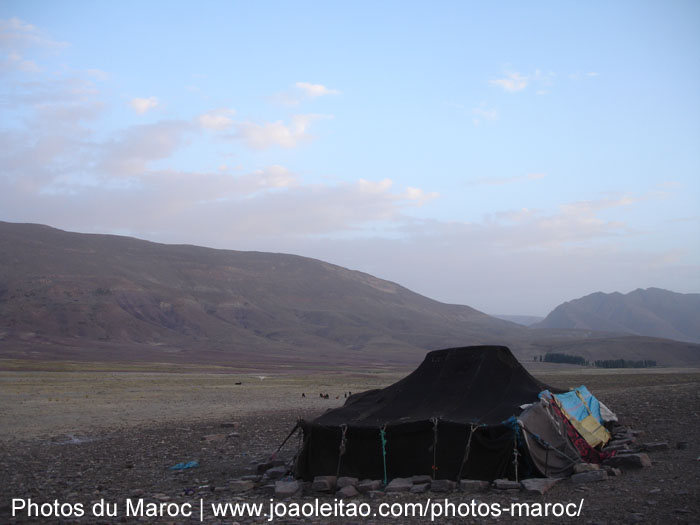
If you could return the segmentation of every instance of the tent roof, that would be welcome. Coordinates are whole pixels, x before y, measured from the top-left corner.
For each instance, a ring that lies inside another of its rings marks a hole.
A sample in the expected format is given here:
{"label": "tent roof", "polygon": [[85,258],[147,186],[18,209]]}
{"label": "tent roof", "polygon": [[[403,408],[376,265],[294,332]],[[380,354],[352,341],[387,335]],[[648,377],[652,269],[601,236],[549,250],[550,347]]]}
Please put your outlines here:
{"label": "tent roof", "polygon": [[535,402],[539,392],[549,387],[529,374],[505,346],[475,346],[432,351],[428,353],[420,366],[405,378],[383,389],[371,390],[351,396],[342,407],[331,410],[314,420],[314,424],[329,426],[375,427],[421,421],[436,417],[443,421],[462,423],[497,424],[521,412],[520,405]]}

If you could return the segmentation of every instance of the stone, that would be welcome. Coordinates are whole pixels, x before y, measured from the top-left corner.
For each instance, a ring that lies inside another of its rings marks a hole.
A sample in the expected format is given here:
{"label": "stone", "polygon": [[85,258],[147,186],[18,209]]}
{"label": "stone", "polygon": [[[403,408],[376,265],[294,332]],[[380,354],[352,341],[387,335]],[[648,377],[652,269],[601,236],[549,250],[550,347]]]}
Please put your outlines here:
{"label": "stone", "polygon": [[680,441],[676,443],[676,448],[680,450],[683,450],[688,448],[688,442],[686,441]]}
{"label": "stone", "polygon": [[212,434],[208,435],[202,436],[201,440],[207,442],[215,442],[224,441],[226,438],[226,434]]}
{"label": "stone", "polygon": [[552,488],[561,479],[553,478],[529,478],[521,481],[521,485],[525,491],[529,493],[544,494]]}
{"label": "stone", "polygon": [[635,442],[637,438],[633,437],[624,437],[626,438],[616,439],[609,441],[606,447],[613,448],[617,446],[627,444],[631,444]]}
{"label": "stone", "polygon": [[258,482],[261,480],[261,476],[256,474],[253,474],[249,475],[245,475],[240,478],[241,480]]}
{"label": "stone", "polygon": [[223,422],[219,425],[223,428],[236,428],[236,427],[238,424],[238,422]]}
{"label": "stone", "polygon": [[608,474],[608,476],[616,477],[622,475],[622,471],[619,469],[614,467],[606,466],[605,465],[605,470]]}
{"label": "stone", "polygon": [[413,485],[413,483],[410,478],[395,478],[386,486],[385,490],[387,493],[394,492],[409,492]]}
{"label": "stone", "polygon": [[519,482],[506,479],[498,479],[493,481],[494,488],[501,490],[515,490],[515,489],[519,490],[521,486]]}
{"label": "stone", "polygon": [[572,475],[571,477],[571,481],[576,484],[584,483],[588,483],[607,480],[609,476],[605,470],[594,470],[592,471],[584,472]]}
{"label": "stone", "polygon": [[654,442],[650,443],[644,443],[641,448],[645,451],[651,452],[667,450],[669,449],[668,442]]}
{"label": "stone", "polygon": [[343,487],[336,493],[342,498],[352,498],[358,495],[359,493],[357,489],[356,489],[354,485],[347,485]]}
{"label": "stone", "polygon": [[456,485],[454,481],[446,479],[441,479],[437,480],[433,480],[430,485],[430,490],[433,492],[450,492],[454,490]]}
{"label": "stone", "polygon": [[372,490],[367,493],[367,496],[371,499],[381,498],[385,493],[382,491],[376,490]]}
{"label": "stone", "polygon": [[356,487],[358,483],[359,479],[352,477],[339,477],[337,480],[337,488],[339,489],[343,488],[347,486],[351,486]]}
{"label": "stone", "polygon": [[270,461],[258,464],[256,470],[257,474],[263,474],[272,467],[282,466],[286,463],[282,460],[272,460]]}
{"label": "stone", "polygon": [[287,468],[284,466],[276,466],[278,467],[273,467],[267,470],[264,475],[268,479],[276,480],[281,478],[285,476],[287,472]]}
{"label": "stone", "polygon": [[245,492],[251,490],[255,487],[255,482],[251,480],[234,480],[229,483],[229,487],[232,492],[235,493]]}
{"label": "stone", "polygon": [[431,483],[432,479],[430,475],[415,475],[410,478],[414,485],[416,484],[420,484]]}
{"label": "stone", "polygon": [[483,492],[487,491],[489,487],[489,483],[487,481],[479,480],[462,479],[460,482],[460,489],[464,492],[470,493],[479,492]]}
{"label": "stone", "polygon": [[336,487],[337,480],[336,476],[316,476],[313,481],[312,486],[312,490],[318,492],[334,492]]}
{"label": "stone", "polygon": [[285,498],[294,496],[301,488],[299,482],[295,481],[276,481],[274,491],[275,497],[280,498]]}
{"label": "stone", "polygon": [[430,486],[430,483],[423,483],[419,484],[414,484],[412,488],[410,489],[410,493],[415,494],[421,494],[427,492]]}
{"label": "stone", "polygon": [[586,472],[600,469],[600,465],[596,464],[588,463],[577,463],[576,465],[575,463],[573,470],[575,474],[583,472]]}
{"label": "stone", "polygon": [[632,469],[650,467],[652,464],[648,455],[644,453],[635,453],[631,454],[618,454],[605,460],[604,464],[609,466],[616,467],[623,469]]}
{"label": "stone", "polygon": [[383,483],[379,480],[371,480],[367,479],[359,482],[356,488],[357,488],[360,493],[368,493],[371,491],[378,491],[381,487]]}

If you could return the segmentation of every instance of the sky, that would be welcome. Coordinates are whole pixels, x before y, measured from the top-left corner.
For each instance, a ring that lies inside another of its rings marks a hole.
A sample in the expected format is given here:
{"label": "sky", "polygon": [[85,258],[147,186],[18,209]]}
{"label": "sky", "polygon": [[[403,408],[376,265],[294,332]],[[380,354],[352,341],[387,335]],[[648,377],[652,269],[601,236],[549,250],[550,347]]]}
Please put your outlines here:
{"label": "sky", "polygon": [[0,0],[0,221],[40,223],[71,231],[128,235],[159,242],[299,254],[367,272],[443,302],[465,304],[491,314],[545,315],[560,303],[598,291],[626,293],[638,288],[659,287],[683,293],[700,293],[700,3],[696,1],[438,1],[432,2],[172,1]]}

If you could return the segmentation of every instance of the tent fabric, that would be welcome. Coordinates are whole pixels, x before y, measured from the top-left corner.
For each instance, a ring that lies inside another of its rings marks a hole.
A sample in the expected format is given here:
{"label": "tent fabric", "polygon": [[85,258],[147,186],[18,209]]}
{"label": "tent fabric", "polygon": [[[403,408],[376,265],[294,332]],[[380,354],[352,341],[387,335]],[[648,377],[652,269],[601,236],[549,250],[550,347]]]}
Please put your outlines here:
{"label": "tent fabric", "polygon": [[581,461],[578,451],[568,438],[564,421],[554,413],[548,403],[544,400],[534,403],[523,412],[519,418],[523,431],[523,436],[527,446],[526,450],[541,477],[562,478],[570,476],[573,472],[573,465]]}
{"label": "tent fabric", "polygon": [[[317,475],[336,475],[378,479],[430,474],[439,479],[465,478],[490,480],[515,476],[514,449],[517,445],[517,430],[504,423],[508,418],[521,414],[520,406],[537,399],[537,394],[548,387],[529,374],[505,346],[475,346],[432,351],[427,354],[422,364],[407,377],[383,389],[372,390],[351,396],[342,407],[329,411],[312,421],[300,421],[304,436],[303,448],[297,460],[296,475],[308,480]],[[381,429],[385,431],[386,447],[382,450]]]}
{"label": "tent fabric", "polygon": [[593,447],[606,443],[611,439],[611,435],[603,425],[600,409],[600,402],[590,393],[584,385],[565,393],[553,394],[554,401],[560,406],[562,412],[569,420],[583,438]]}
{"label": "tent fabric", "polygon": [[599,401],[600,407],[600,411],[601,417],[603,424],[618,423],[618,418],[616,414],[607,407],[604,403]]}
{"label": "tent fabric", "polygon": [[528,373],[505,346],[476,346],[432,351],[428,353],[420,366],[407,377],[388,387],[352,395],[341,408],[327,412],[313,422],[323,425],[337,426],[343,424],[365,427],[375,427],[421,421],[427,421],[434,417],[444,421],[467,424],[475,423],[488,425],[497,424],[521,412],[520,405],[536,400],[539,393],[548,387]]}
{"label": "tent fabric", "polygon": [[543,391],[544,398],[550,401],[549,405],[554,413],[561,419],[565,426],[566,434],[571,442],[577,450],[583,462],[600,464],[606,459],[613,456],[616,452],[603,452],[596,449],[586,440],[574,426],[568,416],[562,412],[562,410],[556,400],[551,395],[548,399],[547,396]]}
{"label": "tent fabric", "polygon": [[599,463],[612,454],[595,450],[590,441],[604,437],[602,419],[608,410],[583,386],[569,393],[555,391],[529,374],[505,346],[477,346],[445,349],[429,352],[419,367],[405,378],[385,388],[371,390],[350,396],[342,407],[330,410],[312,421],[300,420],[299,425],[303,432],[303,445],[296,462],[295,476],[308,480],[318,475],[332,475],[385,480],[427,474],[437,479],[513,479],[531,476],[564,477],[571,474],[574,464],[581,461]]}
{"label": "tent fabric", "polygon": [[600,411],[600,404],[596,398],[592,395],[584,385],[582,385],[571,391],[564,393],[554,394],[563,409],[571,416],[580,421],[591,415],[600,423],[603,423]]}

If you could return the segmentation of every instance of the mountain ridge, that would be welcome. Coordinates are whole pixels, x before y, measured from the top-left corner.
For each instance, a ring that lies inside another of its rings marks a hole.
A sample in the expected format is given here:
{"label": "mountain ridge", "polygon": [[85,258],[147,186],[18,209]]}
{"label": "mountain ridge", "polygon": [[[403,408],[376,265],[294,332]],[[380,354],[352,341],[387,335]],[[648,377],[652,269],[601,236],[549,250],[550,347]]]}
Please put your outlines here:
{"label": "mountain ridge", "polygon": [[690,342],[700,343],[700,294],[683,294],[659,288],[638,289],[627,294],[595,292],[586,296],[563,303],[555,308],[542,322],[535,324],[532,328],[555,328],[562,329],[571,328],[618,332]]}
{"label": "mountain ridge", "polygon": [[[374,366],[413,364],[421,360],[427,350],[479,344],[506,344],[523,361],[577,340],[582,351],[595,358],[607,357],[606,340],[621,335],[546,329],[535,330],[490,316],[469,306],[445,304],[420,295],[396,283],[322,261],[296,255],[211,249],[192,245],[166,245],[124,236],[72,233],[41,225],[0,222],[0,358],[90,361],[212,363],[267,367]],[[681,366],[700,364],[700,345],[682,345],[664,341],[664,365]],[[661,343],[644,338],[640,341],[624,340],[612,346],[615,357],[643,354],[653,360]]]}

